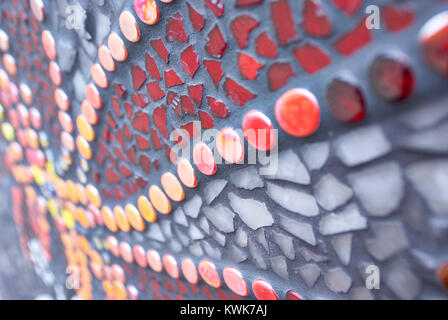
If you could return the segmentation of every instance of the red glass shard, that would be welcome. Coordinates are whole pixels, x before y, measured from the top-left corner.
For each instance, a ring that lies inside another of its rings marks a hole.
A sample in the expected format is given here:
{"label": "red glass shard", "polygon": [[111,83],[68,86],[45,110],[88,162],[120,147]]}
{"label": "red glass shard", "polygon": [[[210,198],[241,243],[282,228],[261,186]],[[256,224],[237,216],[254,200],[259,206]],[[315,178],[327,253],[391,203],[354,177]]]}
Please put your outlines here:
{"label": "red glass shard", "polygon": [[132,164],[136,165],[136,161],[135,148],[134,146],[130,148],[127,153],[128,158],[131,162]]}
{"label": "red glass shard", "polygon": [[116,94],[119,98],[124,98],[124,95],[125,97],[127,91],[125,87],[121,84],[115,83],[113,86],[114,89]]}
{"label": "red glass shard", "polygon": [[196,85],[190,85],[186,88],[188,88],[188,93],[190,97],[196,105],[196,106],[200,106],[202,99],[203,89],[204,85],[202,84],[198,84]]}
{"label": "red glass shard", "polygon": [[166,24],[166,39],[169,41],[176,41],[180,42],[185,43],[188,41],[188,36],[184,28],[182,15],[178,12],[171,17],[167,19]]}
{"label": "red glass shard", "polygon": [[168,138],[167,121],[166,106],[164,105],[160,105],[162,106],[157,107],[153,112],[152,118],[154,123],[158,129],[161,134],[166,138]]}
{"label": "red glass shard", "polygon": [[112,99],[112,106],[115,113],[118,118],[120,118],[122,117],[122,113],[121,111],[119,102],[117,96],[113,96]]}
{"label": "red glass shard", "polygon": [[214,126],[214,122],[212,117],[207,113],[203,111],[199,111],[198,113],[200,121],[201,121],[201,127],[204,129],[212,129]]}
{"label": "red glass shard", "polygon": [[217,101],[215,98],[208,96],[207,98],[207,102],[210,107],[211,111],[212,111],[213,115],[218,116],[216,117],[227,118],[229,115],[229,111],[225,103],[221,101]]}
{"label": "red glass shard", "polygon": [[144,137],[139,134],[136,134],[136,143],[138,148],[143,151],[145,150],[149,150],[150,149],[150,145],[149,140],[148,140]]}
{"label": "red glass shard", "polygon": [[360,8],[363,2],[363,0],[332,0],[333,4],[340,10],[344,12],[346,14],[350,16],[352,16],[356,14]]}
{"label": "red glass shard", "polygon": [[371,32],[366,26],[365,17],[354,29],[350,31],[341,38],[334,43],[334,46],[339,53],[345,56],[349,56],[353,54],[357,51],[371,42],[372,38]]}
{"label": "red glass shard", "polygon": [[297,30],[295,26],[296,25],[293,17],[290,5],[288,0],[279,0],[271,3],[271,18],[273,22],[276,33],[277,39],[280,45],[286,45],[291,42],[294,42],[298,40]]}
{"label": "red glass shard", "polygon": [[181,126],[181,129],[185,130],[188,134],[191,140],[199,136],[200,132],[200,131],[195,122],[190,122],[186,124]]}
{"label": "red glass shard", "polygon": [[139,162],[141,167],[145,173],[150,173],[150,159],[145,155],[141,155],[139,159]]}
{"label": "red glass shard", "polygon": [[193,7],[191,5],[188,1],[187,4],[187,6],[190,20],[194,29],[198,31],[201,31],[204,25],[205,20],[203,15],[201,14]]}
{"label": "red glass shard", "polygon": [[309,74],[313,74],[319,71],[327,66],[331,64],[331,58],[322,49],[317,46],[310,43],[306,43],[302,45],[293,49],[293,53],[296,59],[303,69]]}
{"label": "red glass shard", "polygon": [[147,54],[146,55],[146,61],[145,65],[148,72],[151,78],[155,80],[161,80],[162,78],[160,72],[154,59],[151,55]]}
{"label": "red glass shard", "polygon": [[259,26],[259,21],[252,17],[246,14],[243,14],[233,19],[230,25],[230,28],[238,46],[241,48],[247,47],[247,45],[250,33],[257,27]]}
{"label": "red glass shard", "polygon": [[134,90],[139,90],[146,80],[147,79],[146,74],[144,70],[138,66],[133,66],[132,65],[131,70],[133,85]]}
{"label": "red glass shard", "polygon": [[135,129],[143,132],[148,133],[150,128],[149,121],[149,115],[143,111],[137,110],[135,113],[132,123],[132,125]]}
{"label": "red glass shard", "polygon": [[324,37],[330,35],[332,30],[332,24],[329,18],[324,10],[323,6],[320,0],[306,0],[303,11],[303,27],[304,31],[310,35],[315,36],[319,36]]}
{"label": "red glass shard", "polygon": [[159,150],[163,147],[162,146],[160,139],[156,130],[154,129],[152,129],[152,133],[151,138],[152,145],[153,145],[155,150]]}
{"label": "red glass shard", "polygon": [[246,103],[250,100],[254,99],[257,96],[230,78],[226,78],[225,82],[223,87],[226,92],[228,97],[236,104],[242,106],[246,105]]}
{"label": "red glass shard", "polygon": [[196,113],[195,110],[194,106],[192,102],[188,96],[182,95],[181,98],[181,110],[183,113],[187,113],[191,115],[193,115]]}
{"label": "red glass shard", "polygon": [[206,41],[205,50],[212,56],[217,58],[221,58],[224,54],[227,46],[227,44],[217,24],[213,27],[213,28],[209,33]]}
{"label": "red glass shard", "polygon": [[295,73],[290,63],[278,62],[280,63],[275,63],[270,66],[268,70],[268,77],[269,89],[272,91],[276,91],[286,85],[289,79],[295,75]]}
{"label": "red glass shard", "polygon": [[411,26],[415,20],[415,16],[414,11],[412,7],[408,5],[386,5],[382,7],[382,15],[385,21],[386,28],[391,32],[399,32]]}
{"label": "red glass shard", "polygon": [[258,62],[256,59],[249,55],[244,53],[238,53],[238,66],[243,78],[251,80],[255,79],[258,75],[258,70],[264,66],[263,64]]}
{"label": "red glass shard", "polygon": [[246,7],[254,5],[260,4],[264,1],[262,0],[237,0],[235,6],[238,7]]}
{"label": "red glass shard", "polygon": [[109,185],[110,184],[120,183],[121,179],[118,173],[111,167],[107,167],[106,170],[106,181]]}
{"label": "red glass shard", "polygon": [[185,49],[181,54],[181,62],[183,67],[186,72],[186,73],[190,75],[190,77],[193,77],[198,68],[200,64],[200,60],[198,55],[195,51],[193,45],[191,45]]}
{"label": "red glass shard", "polygon": [[168,88],[179,85],[184,83],[183,81],[177,74],[174,70],[175,69],[168,69],[164,71],[165,81],[165,86]]}
{"label": "red glass shard", "polygon": [[267,33],[268,32],[262,32],[257,38],[255,42],[256,51],[259,55],[267,57],[271,59],[275,59],[277,55],[277,46],[275,43]]}
{"label": "red glass shard", "polygon": [[223,16],[225,8],[224,1],[225,0],[204,0],[206,7],[210,9],[216,17],[220,17]]}
{"label": "red glass shard", "polygon": [[122,177],[125,178],[129,178],[132,174],[133,172],[125,165],[121,165],[119,170]]}
{"label": "red glass shard", "polygon": [[204,65],[207,71],[212,79],[214,84],[217,89],[219,84],[219,83],[224,73],[221,65],[220,61],[214,60],[204,60]]}
{"label": "red glass shard", "polygon": [[125,105],[125,111],[128,119],[132,119],[131,118],[133,112],[133,109],[132,104],[128,103],[123,104]]}
{"label": "red glass shard", "polygon": [[165,92],[160,88],[159,83],[158,81],[154,81],[147,84],[147,91],[151,98],[155,101],[157,101],[161,99],[165,96]]}
{"label": "red glass shard", "polygon": [[142,108],[149,104],[150,102],[149,98],[145,95],[140,93],[134,93],[131,98],[133,103],[138,106]]}
{"label": "red glass shard", "polygon": [[167,50],[165,45],[161,39],[154,39],[150,42],[153,49],[154,49],[161,59],[165,61],[165,63],[168,63],[169,52]]}

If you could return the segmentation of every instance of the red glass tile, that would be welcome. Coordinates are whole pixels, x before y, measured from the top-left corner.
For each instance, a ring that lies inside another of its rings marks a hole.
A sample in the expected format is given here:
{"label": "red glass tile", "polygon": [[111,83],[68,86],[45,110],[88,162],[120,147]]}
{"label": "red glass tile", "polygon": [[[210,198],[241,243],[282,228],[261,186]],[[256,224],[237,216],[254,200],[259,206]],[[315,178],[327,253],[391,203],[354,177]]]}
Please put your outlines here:
{"label": "red glass tile", "polygon": [[215,98],[208,96],[207,97],[207,102],[210,107],[211,111],[212,111],[213,115],[218,116],[216,117],[227,118],[229,115],[229,111],[225,103],[221,101],[217,101]]}
{"label": "red glass tile", "polygon": [[276,143],[276,135],[272,124],[270,119],[266,115],[261,112],[257,110],[252,110],[245,115],[243,119],[242,126],[243,132],[250,145],[259,150],[263,150],[264,151],[272,149]]}
{"label": "red glass tile", "polygon": [[145,56],[145,66],[151,78],[157,80],[161,80],[162,78],[160,72],[154,59],[151,55],[147,54]]}
{"label": "red glass tile", "polygon": [[237,82],[230,78],[226,78],[223,87],[226,92],[227,96],[236,104],[240,106],[244,106],[249,101],[255,98],[257,96],[256,95],[237,83]]}
{"label": "red glass tile", "polygon": [[247,54],[243,53],[239,52],[241,53],[238,53],[238,66],[241,74],[244,79],[254,80],[258,75],[258,70],[264,66],[263,64],[258,62],[256,59],[251,56]]}
{"label": "red glass tile", "polygon": [[193,103],[189,97],[184,95],[182,95],[181,98],[181,110],[183,113],[187,113],[191,115],[197,114],[196,113]]}
{"label": "red glass tile", "polygon": [[342,122],[357,122],[364,118],[366,111],[365,101],[362,93],[359,87],[354,82],[354,81],[345,77],[338,77],[330,83],[327,89],[327,103],[333,115]]}
{"label": "red glass tile", "polygon": [[390,32],[399,32],[405,29],[410,27],[413,23],[415,19],[414,11],[411,6],[407,5],[384,5],[382,8],[382,17],[384,18],[386,27]]}
{"label": "red glass tile", "polygon": [[259,26],[259,21],[252,17],[246,14],[243,14],[233,19],[230,25],[230,28],[238,46],[241,48],[247,47],[247,45],[250,33],[257,27]]}
{"label": "red glass tile", "polygon": [[294,291],[290,290],[285,294],[285,299],[288,300],[302,300],[302,299],[298,293]]}
{"label": "red glass tile", "polygon": [[345,56],[349,56],[353,54],[368,44],[372,41],[372,35],[370,30],[366,26],[366,21],[365,17],[354,29],[350,31],[334,43],[334,46],[339,53]]}
{"label": "red glass tile", "polygon": [[220,61],[214,60],[204,60],[204,65],[207,71],[212,79],[214,84],[217,89],[219,84],[219,83],[224,73],[221,65]]}
{"label": "red glass tile", "polygon": [[207,113],[203,111],[199,111],[198,113],[200,121],[201,121],[201,125],[203,129],[212,129],[214,126],[214,122],[212,117]]}
{"label": "red glass tile", "polygon": [[316,45],[310,43],[306,43],[302,45],[293,49],[293,53],[297,61],[306,72],[310,74],[314,74],[327,66],[331,63],[331,59],[329,55]]}
{"label": "red glass tile", "polygon": [[132,126],[137,130],[139,130],[143,132],[148,133],[150,128],[149,125],[149,115],[143,111],[137,110],[135,113],[132,123]]}
{"label": "red glass tile", "polygon": [[145,71],[140,67],[138,66],[133,66],[132,65],[131,70],[133,85],[134,90],[138,91],[147,79]]}
{"label": "red glass tile", "polygon": [[138,106],[142,108],[143,108],[150,103],[150,102],[149,98],[145,95],[140,93],[134,93],[131,98],[133,103]]}
{"label": "red glass tile", "polygon": [[151,133],[152,133],[151,137],[151,141],[153,145],[155,150],[159,150],[163,147],[162,146],[160,139],[156,130],[154,129],[152,129]]}
{"label": "red glass tile", "polygon": [[277,46],[267,33],[268,32],[262,32],[257,38],[255,42],[256,50],[257,54],[273,59],[275,59],[277,55]]}
{"label": "red glass tile", "polygon": [[166,105],[162,105],[158,107],[153,111],[153,113],[152,118],[154,123],[158,129],[161,134],[166,138],[168,138],[167,123]]}
{"label": "red glass tile", "polygon": [[171,17],[167,19],[166,24],[166,39],[169,41],[176,41],[180,42],[185,43],[188,41],[188,36],[184,28],[182,15],[178,12]]}
{"label": "red glass tile", "polygon": [[296,24],[293,17],[290,5],[288,0],[279,0],[271,3],[271,18],[273,22],[278,42],[281,45],[287,45],[288,43],[297,41],[298,39]]}
{"label": "red glass tile", "polygon": [[313,36],[325,37],[330,35],[332,30],[332,25],[331,21],[327,15],[320,0],[306,0],[303,11],[303,21],[302,25],[305,32]]}
{"label": "red glass tile", "polygon": [[295,73],[290,63],[283,62],[279,62],[271,65],[268,69],[268,82],[270,91],[275,91],[281,88],[286,85],[289,79],[295,75]]}
{"label": "red glass tile", "polygon": [[168,69],[164,71],[165,81],[165,85],[167,88],[182,84],[184,83],[183,81],[177,74],[174,70],[175,69]]}
{"label": "red glass tile", "polygon": [[204,85],[202,84],[197,84],[195,85],[190,85],[187,87],[188,91],[188,93],[190,97],[196,105],[196,106],[200,106],[202,99],[203,89]]}
{"label": "red glass tile", "polygon": [[165,63],[168,63],[169,52],[167,50],[165,45],[161,39],[154,39],[150,42],[153,49],[154,49],[161,59],[165,61]]}
{"label": "red glass tile", "polygon": [[413,93],[415,85],[415,78],[412,70],[406,58],[400,54],[396,53],[391,53],[389,54],[382,54],[375,59],[370,69],[370,81],[377,94],[386,100],[396,102],[404,100],[410,96]]}
{"label": "red glass tile", "polygon": [[216,17],[220,17],[223,16],[225,8],[224,1],[225,0],[204,0],[206,7],[211,10]]}
{"label": "red glass tile", "polygon": [[144,137],[138,134],[136,134],[136,141],[137,147],[141,150],[148,150],[150,149],[150,145],[149,140],[148,140]]}
{"label": "red glass tile", "polygon": [[254,5],[260,4],[264,1],[262,0],[236,0],[235,6],[238,7],[246,7]]}
{"label": "red glass tile", "polygon": [[191,45],[185,49],[181,54],[181,62],[184,69],[186,73],[190,75],[190,77],[193,77],[200,64],[200,60],[198,55],[195,51],[193,45]]}
{"label": "red glass tile", "polygon": [[296,88],[298,89],[292,89],[283,94],[277,101],[275,107],[275,116],[277,121],[284,131],[285,130],[290,135],[298,137],[305,137],[314,133],[320,125],[320,108],[317,100],[312,93],[305,89]]}
{"label": "red glass tile", "polygon": [[161,89],[158,82],[156,81],[154,81],[147,84],[147,91],[151,98],[155,101],[157,101],[161,99],[165,96],[165,92]]}
{"label": "red glass tile", "polygon": [[217,24],[213,27],[213,28],[209,33],[207,39],[205,47],[205,50],[212,56],[217,58],[221,58],[224,54],[227,46],[227,44]]}
{"label": "red glass tile", "polygon": [[422,48],[425,59],[429,65],[437,71],[446,76],[448,75],[448,11],[441,12],[428,20],[422,28],[419,35],[419,41]]}
{"label": "red glass tile", "polygon": [[224,281],[226,284],[232,291],[241,296],[247,296],[249,292],[248,289],[246,282],[243,277],[240,271],[233,267],[226,267],[223,271],[223,275]]}
{"label": "red glass tile", "polygon": [[106,170],[106,182],[109,184],[113,184],[118,183],[122,180],[121,179],[118,173],[111,167],[107,167]]}
{"label": "red glass tile", "polygon": [[360,8],[364,0],[331,0],[336,7],[338,8],[346,14],[350,16],[352,16],[356,14]]}
{"label": "red glass tile", "polygon": [[198,12],[189,2],[187,2],[187,6],[189,15],[189,18],[194,29],[198,31],[201,31],[204,25],[205,20],[203,15]]}
{"label": "red glass tile", "polygon": [[277,295],[270,284],[264,280],[260,279],[258,279],[253,282],[252,287],[253,291],[255,295],[258,300],[278,300],[278,296]]}

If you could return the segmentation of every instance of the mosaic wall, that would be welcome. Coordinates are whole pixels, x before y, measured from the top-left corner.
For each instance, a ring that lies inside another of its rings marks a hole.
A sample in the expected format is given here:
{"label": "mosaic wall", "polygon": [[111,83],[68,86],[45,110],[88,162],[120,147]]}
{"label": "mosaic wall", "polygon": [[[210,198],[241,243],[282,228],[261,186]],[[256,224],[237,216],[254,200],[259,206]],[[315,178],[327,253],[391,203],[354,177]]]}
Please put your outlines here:
{"label": "mosaic wall", "polygon": [[[59,299],[444,299],[448,298],[448,99],[446,92],[448,66],[448,1],[278,0],[15,0],[0,2],[0,45],[1,195],[0,298],[35,298],[44,295]],[[372,4],[379,10],[380,30],[369,28],[368,6]],[[366,288],[373,267],[380,271],[380,288]],[[211,141],[203,138],[212,128],[216,134]],[[179,155],[179,148],[189,149],[190,157]],[[21,280],[12,281],[20,272]]]}

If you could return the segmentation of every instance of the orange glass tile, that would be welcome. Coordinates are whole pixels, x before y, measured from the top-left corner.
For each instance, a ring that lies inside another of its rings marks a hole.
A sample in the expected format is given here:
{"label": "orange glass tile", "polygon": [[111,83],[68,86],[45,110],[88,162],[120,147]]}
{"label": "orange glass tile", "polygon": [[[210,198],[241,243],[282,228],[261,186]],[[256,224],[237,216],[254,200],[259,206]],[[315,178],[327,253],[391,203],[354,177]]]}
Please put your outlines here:
{"label": "orange glass tile", "polygon": [[152,205],[148,199],[148,198],[144,196],[140,196],[138,199],[137,204],[139,210],[141,215],[142,215],[145,220],[151,223],[155,222],[157,219],[156,213]]}
{"label": "orange glass tile", "polygon": [[140,31],[136,21],[133,15],[128,11],[123,11],[120,16],[119,19],[119,24],[121,31],[125,37],[125,38],[131,42],[138,42],[140,39]]}
{"label": "orange glass tile", "polygon": [[103,45],[101,45],[98,50],[98,57],[100,62],[104,69],[110,72],[114,72],[116,68],[115,63],[111,54],[107,46]]}
{"label": "orange glass tile", "polygon": [[161,258],[158,252],[152,249],[151,249],[147,251],[146,256],[148,264],[153,271],[158,272],[162,272],[163,268]]}
{"label": "orange glass tile", "polygon": [[94,141],[95,137],[95,133],[93,129],[82,114],[77,117],[77,127],[80,134],[89,142],[90,142]]}
{"label": "orange glass tile", "polygon": [[64,111],[68,111],[70,107],[70,102],[67,95],[61,88],[57,88],[54,93],[54,98],[58,107],[62,110]]}
{"label": "orange glass tile", "polygon": [[223,128],[219,133],[216,138],[216,147],[219,153],[224,160],[229,163],[233,164],[241,162],[244,158],[244,145],[241,139],[237,133],[233,129],[229,128]]}
{"label": "orange glass tile", "polygon": [[85,190],[87,194],[87,197],[90,203],[96,207],[98,208],[101,206],[102,200],[101,202],[101,197],[96,187],[90,184],[86,186]]}
{"label": "orange glass tile", "polygon": [[117,232],[118,230],[117,222],[116,222],[114,213],[112,211],[109,207],[105,206],[103,208],[102,206],[101,213],[102,219],[106,227],[112,232]]}
{"label": "orange glass tile", "polygon": [[58,119],[60,124],[63,129],[69,133],[73,133],[74,128],[72,119],[71,119],[70,115],[63,111],[59,111],[58,114]]}
{"label": "orange glass tile", "polygon": [[181,158],[178,163],[177,166],[177,173],[179,177],[179,178],[184,185],[189,188],[193,188],[197,187],[197,183],[198,184],[195,172],[189,160],[185,158]]}
{"label": "orange glass tile", "polygon": [[92,78],[97,85],[102,88],[106,88],[109,86],[109,82],[107,77],[101,66],[98,64],[93,64],[91,68],[91,74]]}
{"label": "orange glass tile", "polygon": [[110,52],[112,56],[116,61],[123,62],[127,59],[128,55],[127,49],[124,44],[123,40],[121,38],[117,33],[113,32],[109,35],[108,40],[108,45]]}
{"label": "orange glass tile", "polygon": [[35,130],[31,129],[26,129],[25,133],[28,146],[35,149],[39,148],[39,139],[37,134]]}
{"label": "orange glass tile", "polygon": [[96,88],[94,84],[90,83],[86,86],[85,90],[85,94],[87,99],[92,106],[96,109],[101,109],[102,107],[102,100],[97,88]]}
{"label": "orange glass tile", "polygon": [[149,190],[149,198],[152,204],[157,211],[163,214],[169,214],[171,211],[171,205],[168,199],[161,189],[157,186],[156,185],[152,185]]}
{"label": "orange glass tile", "polygon": [[169,254],[165,254],[162,259],[164,268],[171,277],[175,279],[178,279],[180,274],[176,259],[171,255]]}
{"label": "orange glass tile", "polygon": [[96,125],[98,122],[98,116],[96,111],[87,100],[84,100],[81,105],[81,110],[83,115],[87,121],[90,125]]}
{"label": "orange glass tile", "polygon": [[193,150],[193,157],[194,163],[197,167],[200,172],[206,175],[210,176],[215,174],[217,170],[216,162],[213,154],[209,147],[203,142],[198,142],[195,146]]}
{"label": "orange glass tile", "polygon": [[77,136],[76,138],[76,142],[77,148],[81,155],[82,156],[86,159],[89,160],[92,158],[92,152],[89,143],[81,136]]}
{"label": "orange glass tile", "polygon": [[161,177],[161,183],[164,190],[168,197],[177,202],[179,202],[183,200],[185,196],[184,191],[179,181],[172,173],[168,172],[165,172]]}
{"label": "orange glass tile", "polygon": [[114,208],[114,212],[115,220],[117,223],[117,225],[121,231],[128,232],[132,229],[131,228],[125,212],[123,208],[120,206],[115,206]]}
{"label": "orange glass tile", "polygon": [[33,97],[32,92],[28,85],[22,83],[19,87],[20,96],[25,104],[29,106],[33,103]]}
{"label": "orange glass tile", "polygon": [[57,55],[55,41],[52,35],[48,30],[44,30],[41,37],[42,39],[42,44],[44,48],[44,50],[46,54],[50,60],[55,60]]}
{"label": "orange glass tile", "polygon": [[4,54],[3,57],[2,62],[3,60],[3,65],[10,76],[11,75],[16,75],[17,71],[16,61],[15,61],[14,57],[9,54]]}
{"label": "orange glass tile", "polygon": [[75,142],[72,136],[68,132],[64,131],[62,132],[61,133],[61,142],[64,147],[70,152],[74,152],[75,150]]}
{"label": "orange glass tile", "polygon": [[189,283],[193,284],[197,284],[199,279],[198,274],[196,267],[194,263],[190,258],[187,258],[183,260],[181,264],[181,268],[185,278],[186,278]]}
{"label": "orange glass tile", "polygon": [[145,224],[140,213],[137,208],[133,205],[132,204],[128,204],[125,206],[125,210],[127,218],[131,226],[136,230],[141,232],[145,230]]}
{"label": "orange glass tile", "polygon": [[62,83],[62,75],[59,66],[56,62],[52,61],[49,64],[49,72],[50,78],[54,85],[56,86],[60,86]]}

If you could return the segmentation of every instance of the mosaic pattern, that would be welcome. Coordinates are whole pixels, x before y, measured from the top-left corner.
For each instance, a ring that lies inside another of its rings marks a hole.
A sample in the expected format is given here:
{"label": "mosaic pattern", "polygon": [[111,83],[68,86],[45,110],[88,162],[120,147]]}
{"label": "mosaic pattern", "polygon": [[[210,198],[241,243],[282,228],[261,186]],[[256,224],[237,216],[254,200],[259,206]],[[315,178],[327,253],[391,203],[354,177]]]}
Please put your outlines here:
{"label": "mosaic pattern", "polygon": [[[2,171],[2,200],[10,211],[1,216],[14,225],[22,253],[46,287],[34,295],[47,292],[54,298],[107,299],[389,299],[446,298],[448,252],[446,248],[448,201],[448,127],[445,89],[448,34],[447,4],[442,1],[420,4],[409,1],[381,3],[382,30],[368,30],[364,11],[371,1],[265,0],[202,1],[198,0],[70,1],[15,0],[1,3],[0,30],[0,113],[4,167]],[[253,150],[278,152],[278,170],[266,176],[263,164],[242,165]],[[365,284],[371,264],[381,269],[381,290],[367,290]],[[195,140],[208,128],[220,132],[212,144]],[[176,146],[192,143],[192,159],[177,157]],[[74,282],[67,288],[67,271]]]}

